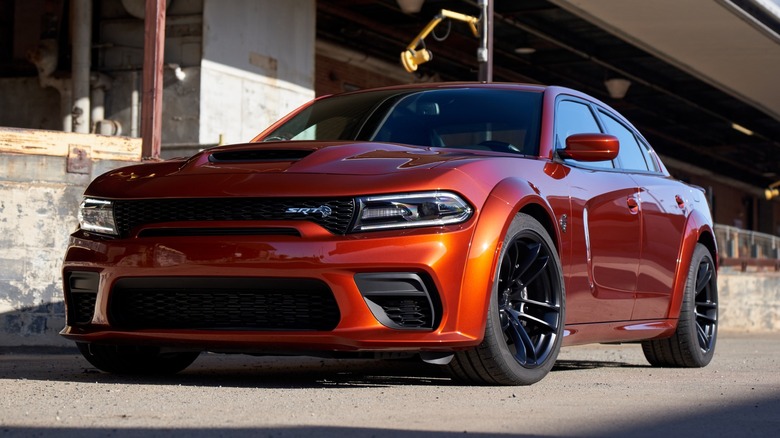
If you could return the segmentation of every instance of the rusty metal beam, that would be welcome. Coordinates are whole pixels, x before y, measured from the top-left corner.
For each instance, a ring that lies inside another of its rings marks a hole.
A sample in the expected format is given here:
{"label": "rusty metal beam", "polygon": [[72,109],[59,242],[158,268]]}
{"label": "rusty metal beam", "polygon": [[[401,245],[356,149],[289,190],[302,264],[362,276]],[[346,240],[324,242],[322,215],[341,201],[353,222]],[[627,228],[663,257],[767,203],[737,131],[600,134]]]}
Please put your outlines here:
{"label": "rusty metal beam", "polygon": [[166,13],[165,0],[146,0],[145,5],[144,45],[143,84],[141,115],[142,145],[142,158],[146,160],[158,160],[160,156],[161,142],[163,85],[163,69]]}

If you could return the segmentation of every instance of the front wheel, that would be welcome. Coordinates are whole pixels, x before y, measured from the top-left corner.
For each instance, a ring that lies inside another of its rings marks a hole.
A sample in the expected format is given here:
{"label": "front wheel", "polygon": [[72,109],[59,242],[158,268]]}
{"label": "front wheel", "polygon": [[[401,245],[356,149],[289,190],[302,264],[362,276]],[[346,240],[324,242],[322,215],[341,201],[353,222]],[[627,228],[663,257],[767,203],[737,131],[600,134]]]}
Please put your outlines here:
{"label": "front wheel", "polygon": [[646,341],[642,342],[643,352],[650,365],[669,367],[705,367],[713,357],[717,336],[718,308],[717,275],[712,256],[705,246],[697,244],[693,253],[684,292],[680,314],[676,331],[671,338]]}
{"label": "front wheel", "polygon": [[456,353],[449,366],[455,378],[463,382],[493,385],[530,385],[542,379],[550,370],[556,361],[563,337],[565,306],[565,295],[560,261],[549,234],[539,222],[530,216],[521,213],[517,215],[510,225],[503,243],[488,310],[485,336],[482,343],[475,349]]}
{"label": "front wheel", "polygon": [[161,352],[158,348],[108,345],[97,344],[77,343],[77,347],[86,360],[101,371],[118,374],[139,375],[157,375],[174,374],[183,370],[193,363],[198,356],[200,352]]}

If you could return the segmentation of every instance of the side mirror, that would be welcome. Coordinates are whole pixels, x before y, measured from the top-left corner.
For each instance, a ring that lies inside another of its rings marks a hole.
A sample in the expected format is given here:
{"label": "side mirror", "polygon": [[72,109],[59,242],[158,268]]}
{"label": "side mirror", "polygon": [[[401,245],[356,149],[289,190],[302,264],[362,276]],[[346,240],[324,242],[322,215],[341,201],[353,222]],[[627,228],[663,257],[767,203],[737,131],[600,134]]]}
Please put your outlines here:
{"label": "side mirror", "polygon": [[563,158],[586,162],[592,162],[613,160],[617,157],[619,150],[619,141],[617,137],[611,135],[598,133],[600,134],[573,134],[566,138],[566,148],[558,150],[559,155]]}

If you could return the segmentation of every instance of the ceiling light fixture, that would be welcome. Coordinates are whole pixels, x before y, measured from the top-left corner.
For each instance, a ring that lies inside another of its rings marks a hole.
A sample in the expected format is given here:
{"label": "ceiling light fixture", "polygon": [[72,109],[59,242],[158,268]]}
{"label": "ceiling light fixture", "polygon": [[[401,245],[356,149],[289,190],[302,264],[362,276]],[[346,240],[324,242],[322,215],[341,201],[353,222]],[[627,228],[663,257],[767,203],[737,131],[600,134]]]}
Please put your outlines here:
{"label": "ceiling light fixture", "polygon": [[422,6],[425,0],[396,0],[402,12],[409,14],[416,13],[420,12]]}
{"label": "ceiling light fixture", "polygon": [[780,187],[780,181],[777,181],[777,182],[770,184],[767,189],[764,190],[764,192],[766,200],[771,200],[771,199],[776,197],[780,197],[780,189],[777,187]]}
{"label": "ceiling light fixture", "polygon": [[[466,22],[475,37],[479,37],[480,33],[477,27],[480,21],[479,18],[447,10],[442,9],[425,27],[412,41],[401,54],[401,62],[406,71],[411,73],[417,70],[419,64],[432,60],[432,52],[424,47],[424,38],[430,34],[440,22],[445,19],[449,19]],[[485,47],[480,47],[480,50],[486,51]],[[423,46],[419,49],[418,50],[418,46]]]}
{"label": "ceiling light fixture", "polygon": [[748,136],[750,136],[755,135],[753,131],[747,128],[736,123],[732,123],[731,127],[735,130],[740,132]]}
{"label": "ceiling light fixture", "polygon": [[603,81],[610,97],[614,99],[620,99],[624,98],[628,90],[631,85],[631,81],[627,79],[621,78],[614,78]]}

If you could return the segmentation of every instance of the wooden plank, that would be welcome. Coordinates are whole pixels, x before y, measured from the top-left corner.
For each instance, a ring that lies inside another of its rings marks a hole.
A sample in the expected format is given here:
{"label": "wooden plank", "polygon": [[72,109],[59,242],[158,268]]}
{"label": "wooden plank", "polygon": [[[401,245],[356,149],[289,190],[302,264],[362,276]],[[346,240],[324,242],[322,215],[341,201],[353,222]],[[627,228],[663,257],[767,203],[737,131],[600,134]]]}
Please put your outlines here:
{"label": "wooden plank", "polygon": [[112,160],[141,161],[141,138],[135,138],[89,134],[69,133],[58,131],[38,130],[15,128],[0,127],[0,153],[13,153],[39,155],[59,156],[68,157],[71,146],[77,146],[90,149],[92,159],[101,160]]}

